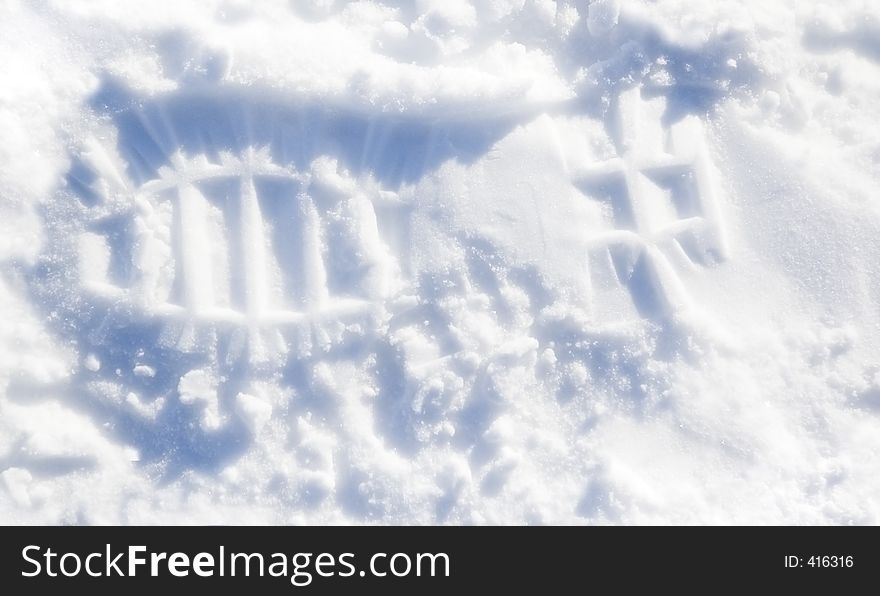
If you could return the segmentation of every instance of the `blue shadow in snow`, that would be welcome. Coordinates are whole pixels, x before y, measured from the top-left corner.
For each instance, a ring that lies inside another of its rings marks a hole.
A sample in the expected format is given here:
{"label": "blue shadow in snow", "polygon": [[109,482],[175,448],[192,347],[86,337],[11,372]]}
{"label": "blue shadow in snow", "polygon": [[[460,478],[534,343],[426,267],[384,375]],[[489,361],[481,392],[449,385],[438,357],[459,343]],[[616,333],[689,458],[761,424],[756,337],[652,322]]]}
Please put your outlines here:
{"label": "blue shadow in snow", "polygon": [[141,100],[124,88],[108,80],[90,102],[98,113],[110,114],[119,132],[118,147],[129,168],[128,174],[137,185],[156,177],[159,167],[169,164],[169,157],[179,150],[189,155],[205,155],[215,160],[222,151],[237,153],[249,147],[269,147],[276,163],[304,168],[315,158],[325,154],[334,156],[354,175],[371,174],[387,188],[394,189],[405,183],[413,183],[451,158],[468,164],[485,153],[522,120],[513,116],[492,120],[460,119],[452,123],[394,114],[365,115],[322,105],[281,102],[261,97],[254,92],[243,92],[220,88],[195,92],[181,92],[147,101]]}
{"label": "blue shadow in snow", "polygon": [[[713,34],[700,44],[686,45],[669,39],[656,24],[623,11],[617,26],[606,37],[594,38],[589,32],[584,18],[568,39],[560,63],[561,69],[572,74],[584,67],[584,55],[590,59],[586,83],[579,89],[578,97],[570,109],[600,118],[607,116],[609,103],[612,107],[620,91],[641,83],[646,97],[663,95],[667,101],[664,124],[669,125],[689,114],[705,115],[727,96],[748,92],[761,84],[765,78],[759,66],[749,58],[749,43],[744,33],[732,31]],[[613,123],[606,117],[606,125],[613,128]]]}
{"label": "blue shadow in snow", "polygon": [[880,62],[880,21],[875,17],[866,17],[849,30],[835,31],[816,23],[806,26],[801,42],[809,50],[822,53],[838,51],[844,49],[851,49],[863,56],[875,62]]}

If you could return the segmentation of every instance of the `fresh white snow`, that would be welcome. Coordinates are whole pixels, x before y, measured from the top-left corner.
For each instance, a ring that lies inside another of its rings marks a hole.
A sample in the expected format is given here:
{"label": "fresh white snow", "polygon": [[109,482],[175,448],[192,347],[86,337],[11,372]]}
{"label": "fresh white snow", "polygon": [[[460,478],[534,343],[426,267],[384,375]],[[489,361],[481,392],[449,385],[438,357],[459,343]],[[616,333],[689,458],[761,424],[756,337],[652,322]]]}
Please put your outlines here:
{"label": "fresh white snow", "polygon": [[4,1],[0,5],[0,521],[7,523],[742,524],[876,524],[880,519],[880,358],[880,5],[869,1],[649,0],[376,0]]}

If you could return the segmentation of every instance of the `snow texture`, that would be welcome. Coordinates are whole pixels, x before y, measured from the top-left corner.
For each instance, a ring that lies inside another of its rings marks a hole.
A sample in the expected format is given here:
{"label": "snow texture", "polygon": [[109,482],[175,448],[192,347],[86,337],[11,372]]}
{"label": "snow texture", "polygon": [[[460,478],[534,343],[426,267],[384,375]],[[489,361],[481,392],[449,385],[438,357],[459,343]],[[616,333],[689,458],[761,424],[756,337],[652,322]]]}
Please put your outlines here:
{"label": "snow texture", "polygon": [[880,447],[880,207],[875,194],[880,178],[880,7],[868,2],[640,0],[360,0],[60,1],[0,1],[0,492],[0,521],[5,523],[762,524],[877,524],[880,518],[875,457]]}

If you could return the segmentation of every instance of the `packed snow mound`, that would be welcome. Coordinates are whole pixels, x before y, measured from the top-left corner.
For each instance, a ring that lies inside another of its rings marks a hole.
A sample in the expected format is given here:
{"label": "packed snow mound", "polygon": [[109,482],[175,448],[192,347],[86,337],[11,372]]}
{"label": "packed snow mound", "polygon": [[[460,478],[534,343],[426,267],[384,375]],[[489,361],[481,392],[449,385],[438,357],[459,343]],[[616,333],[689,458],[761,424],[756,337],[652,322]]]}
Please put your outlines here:
{"label": "packed snow mound", "polygon": [[0,307],[0,521],[8,523],[878,523],[880,484],[874,471],[880,409],[880,209],[874,196],[879,174],[880,11],[864,3],[515,0],[313,1],[101,2],[4,2],[0,10]]}

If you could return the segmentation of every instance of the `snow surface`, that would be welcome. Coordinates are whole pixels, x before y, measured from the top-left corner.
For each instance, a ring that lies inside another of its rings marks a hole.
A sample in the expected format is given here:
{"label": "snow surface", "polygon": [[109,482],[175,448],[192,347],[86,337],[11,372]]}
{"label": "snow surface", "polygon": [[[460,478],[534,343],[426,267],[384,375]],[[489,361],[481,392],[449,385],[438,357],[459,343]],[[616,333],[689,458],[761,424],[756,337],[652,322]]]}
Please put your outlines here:
{"label": "snow surface", "polygon": [[0,10],[0,521],[6,523],[626,523],[876,524],[880,519],[880,349],[880,5],[866,1],[649,0],[376,0],[34,1],[2,0]]}

